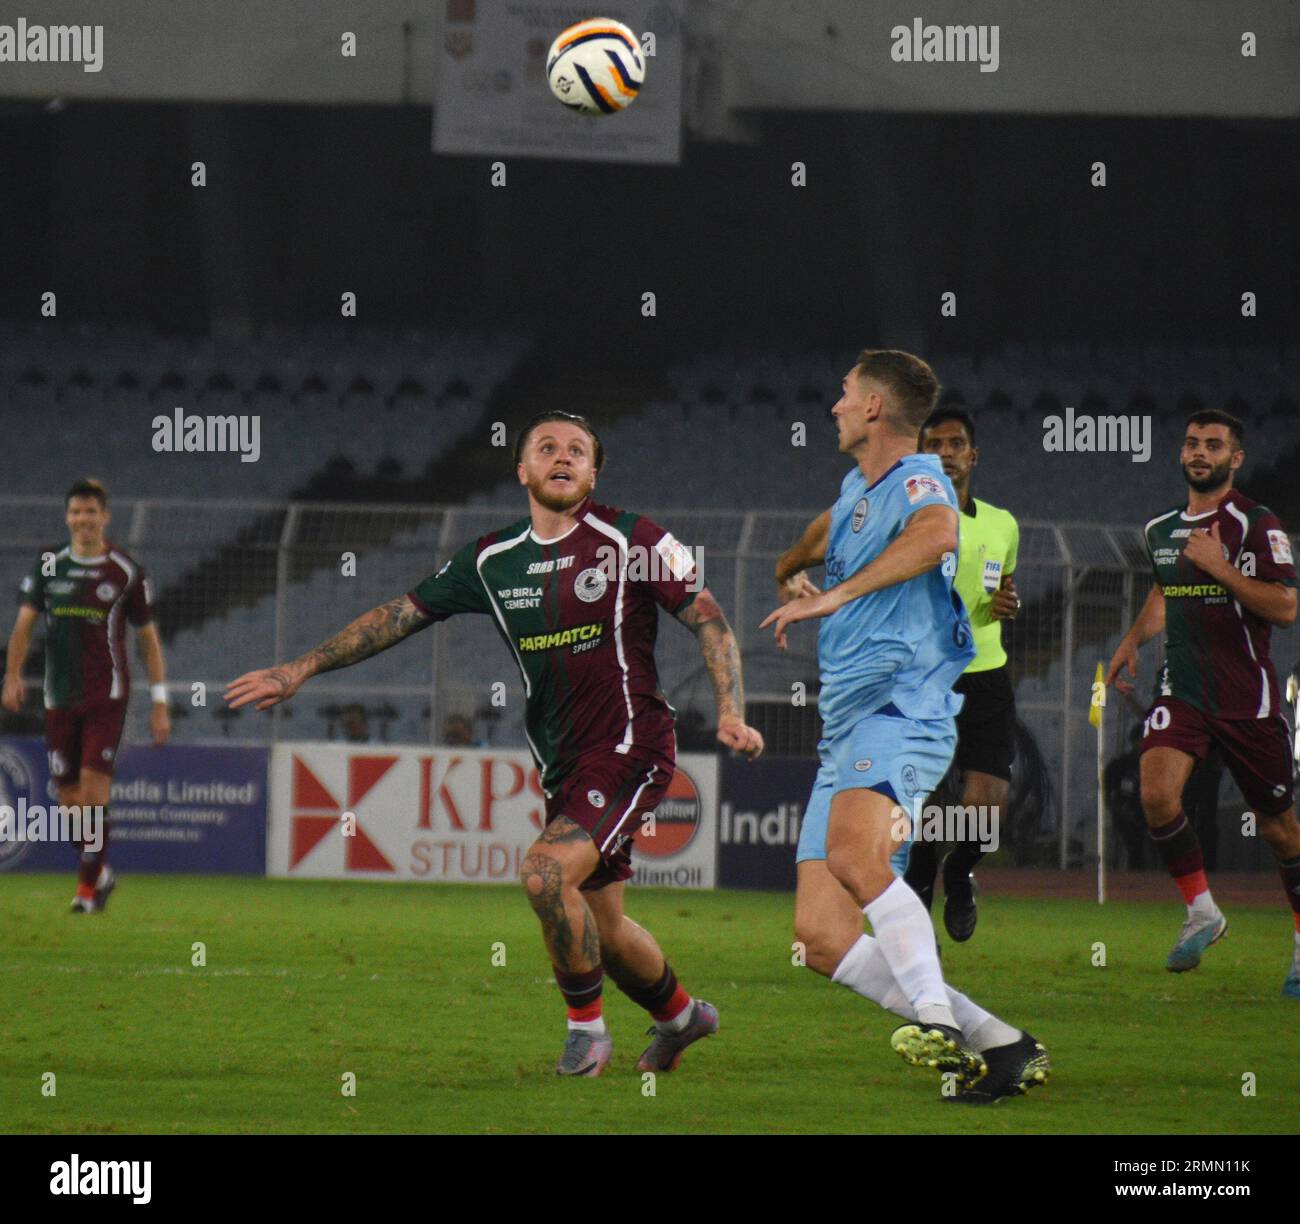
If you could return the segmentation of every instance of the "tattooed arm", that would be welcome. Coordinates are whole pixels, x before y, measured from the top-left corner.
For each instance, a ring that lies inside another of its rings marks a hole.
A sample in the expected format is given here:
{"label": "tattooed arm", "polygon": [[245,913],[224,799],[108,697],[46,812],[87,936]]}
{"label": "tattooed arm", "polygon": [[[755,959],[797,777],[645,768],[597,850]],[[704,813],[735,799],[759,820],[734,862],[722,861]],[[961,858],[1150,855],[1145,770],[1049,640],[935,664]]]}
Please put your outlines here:
{"label": "tattooed arm", "polygon": [[694,600],[677,614],[677,619],[695,633],[714,688],[718,714],[718,741],[752,759],[763,751],[763,741],[759,732],[744,723],[744,698],[740,654],[735,637],[717,601],[706,588],[700,591]]}
{"label": "tattooed arm", "polygon": [[677,619],[696,635],[707,668],[713,683],[719,719],[730,716],[743,717],[744,705],[742,673],[738,645],[719,604],[705,587],[688,606],[677,614]]}
{"label": "tattooed arm", "polygon": [[432,619],[404,595],[371,610],[355,620],[336,635],[290,663],[246,673],[227,685],[226,700],[232,709],[254,702],[259,710],[268,708],[291,697],[304,682],[312,676],[354,664],[383,651],[431,623]]}

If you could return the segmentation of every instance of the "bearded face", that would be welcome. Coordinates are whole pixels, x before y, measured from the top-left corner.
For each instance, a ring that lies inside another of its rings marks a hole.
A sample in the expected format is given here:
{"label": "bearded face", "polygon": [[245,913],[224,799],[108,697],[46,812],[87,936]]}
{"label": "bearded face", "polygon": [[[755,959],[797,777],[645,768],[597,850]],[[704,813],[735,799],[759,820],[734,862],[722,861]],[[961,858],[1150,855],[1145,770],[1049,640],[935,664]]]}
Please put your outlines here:
{"label": "bearded face", "polygon": [[1231,431],[1225,425],[1217,424],[1190,425],[1185,436],[1180,457],[1184,478],[1191,489],[1199,493],[1209,492],[1222,488],[1231,482],[1233,472],[1243,457]]}
{"label": "bearded face", "polygon": [[1207,492],[1223,486],[1229,479],[1231,471],[1231,454],[1216,463],[1201,457],[1196,457],[1182,464],[1183,475],[1189,487],[1199,492]]}
{"label": "bearded face", "polygon": [[591,437],[582,427],[561,421],[546,422],[535,429],[530,437],[520,465],[520,480],[539,504],[553,512],[563,512],[581,503],[595,487],[594,449]]}

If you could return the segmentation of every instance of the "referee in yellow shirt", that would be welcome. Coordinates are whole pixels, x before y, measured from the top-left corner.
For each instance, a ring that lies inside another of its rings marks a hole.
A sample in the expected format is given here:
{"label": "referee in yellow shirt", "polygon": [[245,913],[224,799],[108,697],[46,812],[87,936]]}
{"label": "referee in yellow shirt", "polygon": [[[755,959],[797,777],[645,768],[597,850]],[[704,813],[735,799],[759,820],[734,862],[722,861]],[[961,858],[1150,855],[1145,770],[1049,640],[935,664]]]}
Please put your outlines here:
{"label": "referee in yellow shirt", "polygon": [[[999,823],[1008,799],[1014,747],[1015,706],[1000,622],[1013,619],[1022,605],[1014,584],[1019,538],[1018,523],[1010,513],[971,496],[971,473],[978,459],[973,419],[961,409],[941,407],[931,414],[919,431],[919,451],[937,455],[955,490],[960,508],[958,568],[954,585],[966,605],[974,633],[977,654],[953,688],[966,699],[956,719],[958,738],[953,769],[960,778],[962,805],[992,809]],[[943,861],[945,929],[955,942],[969,940],[977,920],[972,872],[982,852],[979,842],[957,843]],[[930,908],[937,867],[937,844],[932,841],[913,841],[904,879]]]}

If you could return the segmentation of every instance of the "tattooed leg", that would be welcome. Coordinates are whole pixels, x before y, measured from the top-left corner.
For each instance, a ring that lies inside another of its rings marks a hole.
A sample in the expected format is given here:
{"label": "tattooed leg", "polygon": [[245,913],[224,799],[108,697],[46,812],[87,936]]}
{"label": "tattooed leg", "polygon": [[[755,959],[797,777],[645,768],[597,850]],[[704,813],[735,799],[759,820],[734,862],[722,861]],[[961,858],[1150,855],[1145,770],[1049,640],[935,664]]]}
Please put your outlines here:
{"label": "tattooed leg", "polygon": [[561,816],[551,823],[530,849],[522,864],[521,875],[530,904],[541,922],[544,939],[553,964],[564,972],[579,973],[594,970],[602,961],[597,924],[579,887],[599,863],[599,855],[589,835],[571,819]]}
{"label": "tattooed leg", "polygon": [[590,907],[596,919],[600,939],[601,955],[607,974],[624,991],[656,982],[662,976],[665,966],[665,957],[652,934],[623,913],[624,883],[618,882],[587,895]]}
{"label": "tattooed leg", "polygon": [[590,904],[598,923],[605,974],[632,1002],[648,1011],[657,1022],[675,1020],[691,1002],[652,935],[622,912],[623,883],[616,883],[590,894]]}

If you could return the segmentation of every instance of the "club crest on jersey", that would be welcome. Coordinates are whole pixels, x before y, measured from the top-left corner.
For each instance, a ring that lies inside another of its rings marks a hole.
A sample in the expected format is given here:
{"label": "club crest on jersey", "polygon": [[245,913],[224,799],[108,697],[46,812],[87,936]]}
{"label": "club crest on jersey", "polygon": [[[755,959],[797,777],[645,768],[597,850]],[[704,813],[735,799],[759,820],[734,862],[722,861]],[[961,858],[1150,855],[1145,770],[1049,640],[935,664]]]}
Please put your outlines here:
{"label": "club crest on jersey", "polygon": [[598,808],[603,808],[607,802],[602,792],[596,789],[590,789],[587,794],[588,803],[593,807]]}
{"label": "club crest on jersey", "polygon": [[901,780],[904,792],[909,799],[915,797],[919,791],[919,786],[914,766],[909,764],[904,767]]}
{"label": "club crest on jersey", "polygon": [[107,602],[113,600],[117,593],[117,588],[110,583],[101,583],[96,589],[96,594],[99,599]]}
{"label": "club crest on jersey", "polygon": [[905,482],[905,489],[909,502],[914,504],[925,496],[936,496],[943,497],[943,488],[934,477],[926,475],[909,476]]}
{"label": "club crest on jersey", "polygon": [[608,578],[600,568],[589,568],[580,572],[575,579],[574,586],[574,592],[578,599],[584,602],[593,603],[599,600],[605,593],[608,583]]}
{"label": "club crest on jersey", "polygon": [[864,497],[859,499],[855,505],[852,513],[851,528],[854,533],[859,532],[866,521],[869,507],[869,503],[867,498]]}

